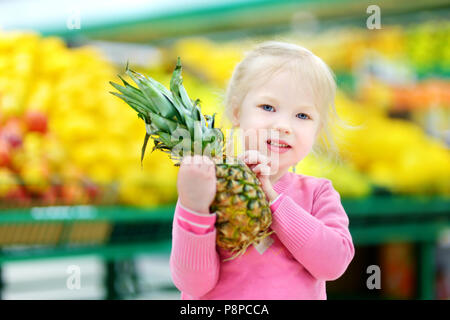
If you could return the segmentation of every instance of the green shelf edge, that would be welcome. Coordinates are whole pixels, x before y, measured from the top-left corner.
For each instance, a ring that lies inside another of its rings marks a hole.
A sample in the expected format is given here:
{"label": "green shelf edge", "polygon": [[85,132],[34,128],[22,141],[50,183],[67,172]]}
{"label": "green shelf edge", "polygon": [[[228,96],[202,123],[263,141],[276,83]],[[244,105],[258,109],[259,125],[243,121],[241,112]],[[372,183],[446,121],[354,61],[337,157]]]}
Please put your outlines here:
{"label": "green shelf edge", "polygon": [[[141,254],[170,254],[172,244],[170,239],[166,239],[150,242],[143,242],[129,243],[77,246],[63,245],[35,247],[18,250],[7,248],[0,252],[0,264],[7,262],[24,261],[36,259],[42,259],[61,258],[77,256],[87,256],[92,255],[99,256],[106,260],[114,259],[118,260],[131,258]],[[427,243],[432,245],[437,242],[442,232],[450,227],[449,223],[431,221],[426,223],[406,223],[401,225],[364,227],[354,227],[350,226],[350,231],[355,246],[378,245],[385,243],[412,242]]]}
{"label": "green shelf edge", "polygon": [[[60,21],[56,21],[51,25],[43,26],[37,25],[33,29],[44,36],[59,36],[68,40],[86,37],[94,39],[103,39],[125,41],[134,41],[148,43],[162,41],[180,36],[186,36],[211,33],[211,29],[217,29],[217,33],[231,33],[231,38],[242,37],[248,28],[260,34],[264,28],[266,33],[271,33],[271,28],[277,32],[292,28],[293,21],[290,15],[295,12],[310,12],[316,15],[319,20],[325,24],[331,23],[330,26],[355,25],[365,28],[368,15],[366,9],[371,3],[367,1],[343,0],[321,0],[317,1],[307,0],[256,0],[252,1],[239,1],[193,9],[187,9],[182,12],[166,12],[155,16],[151,11],[147,16],[145,12],[133,13],[114,13],[107,17],[90,17],[82,20],[82,27],[78,29],[70,29]],[[382,1],[377,4],[383,8],[382,23],[400,22],[405,23],[418,20],[424,17],[414,15],[423,10],[445,18],[448,11],[444,0],[431,0],[425,3],[416,0],[412,1],[401,0],[393,3]],[[259,17],[265,16],[267,27],[250,22]],[[25,26],[17,25],[15,29],[24,30]],[[285,16],[284,20],[276,17]]]}
{"label": "green shelf edge", "polygon": [[[433,245],[437,244],[444,231],[450,230],[450,197],[407,197],[375,196],[361,199],[342,199],[342,204],[349,217],[350,223],[349,227],[355,246],[374,245],[396,242],[413,242]],[[139,222],[169,223],[173,222],[174,204],[146,209],[123,206],[80,206],[48,207],[4,210],[0,215],[0,225],[9,226],[22,223],[60,223],[69,224],[84,221],[104,221],[117,224]],[[94,245],[79,245],[61,244],[45,246],[27,247],[22,250],[15,250],[11,247],[0,248],[0,265],[6,262],[65,257],[95,255],[107,259],[125,259],[141,254],[170,253],[171,247],[170,233],[167,238],[158,240],[114,243],[106,243]],[[367,222],[366,218],[376,218],[376,223],[357,223],[362,221]],[[387,217],[394,217],[393,221],[386,221]]]}
{"label": "green shelf edge", "polygon": [[[0,225],[5,224],[35,222],[65,222],[88,221],[125,222],[153,221],[158,222],[165,222],[172,221],[175,205],[176,204],[168,205],[151,208],[138,208],[127,206],[97,206],[85,205],[42,207],[8,209],[0,211]],[[350,219],[354,218],[377,217],[388,217],[408,215],[443,215],[450,218],[450,197],[442,196],[429,197],[423,196],[404,196],[400,197],[384,196],[373,196],[368,198],[342,199],[342,204]]]}
{"label": "green shelf edge", "polygon": [[350,232],[352,236],[354,244],[359,246],[370,245],[378,245],[388,243],[405,243],[416,242],[434,244],[438,241],[444,231],[448,230],[450,227],[450,222],[434,221],[422,223],[414,223],[406,222],[400,225],[382,225],[362,227],[354,227],[350,226]]}

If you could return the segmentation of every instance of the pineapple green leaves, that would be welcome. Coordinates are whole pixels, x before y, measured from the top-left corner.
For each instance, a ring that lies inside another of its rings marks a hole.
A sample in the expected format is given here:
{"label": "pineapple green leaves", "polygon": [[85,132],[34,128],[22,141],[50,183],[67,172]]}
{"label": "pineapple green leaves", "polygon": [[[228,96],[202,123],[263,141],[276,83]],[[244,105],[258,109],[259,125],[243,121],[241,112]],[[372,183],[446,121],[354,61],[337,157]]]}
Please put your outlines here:
{"label": "pineapple green leaves", "polygon": [[[159,150],[170,154],[172,159],[178,161],[177,165],[181,164],[181,158],[188,152],[192,154],[203,154],[213,156],[221,155],[223,151],[223,142],[224,138],[221,130],[214,128],[214,116],[202,116],[199,98],[192,102],[182,84],[182,68],[179,56],[170,83],[170,90],[154,79],[145,76],[128,68],[128,63],[125,72],[137,85],[137,87],[130,84],[119,75],[123,85],[109,82],[118,92],[109,92],[124,101],[138,113],[138,117],[145,121],[146,127],[146,133],[141,153],[141,165],[149,138],[153,137],[154,145],[152,151]],[[177,134],[177,129],[182,129],[183,134]]]}

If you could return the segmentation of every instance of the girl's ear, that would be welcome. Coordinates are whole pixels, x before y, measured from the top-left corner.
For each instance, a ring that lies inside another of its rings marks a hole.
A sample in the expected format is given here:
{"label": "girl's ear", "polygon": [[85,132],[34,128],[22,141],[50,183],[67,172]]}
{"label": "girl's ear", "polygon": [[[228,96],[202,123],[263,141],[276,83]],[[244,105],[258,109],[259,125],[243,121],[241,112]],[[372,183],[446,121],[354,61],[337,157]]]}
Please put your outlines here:
{"label": "girl's ear", "polygon": [[232,123],[234,127],[239,127],[239,121],[240,111],[238,107],[237,106],[233,106],[232,109]]}

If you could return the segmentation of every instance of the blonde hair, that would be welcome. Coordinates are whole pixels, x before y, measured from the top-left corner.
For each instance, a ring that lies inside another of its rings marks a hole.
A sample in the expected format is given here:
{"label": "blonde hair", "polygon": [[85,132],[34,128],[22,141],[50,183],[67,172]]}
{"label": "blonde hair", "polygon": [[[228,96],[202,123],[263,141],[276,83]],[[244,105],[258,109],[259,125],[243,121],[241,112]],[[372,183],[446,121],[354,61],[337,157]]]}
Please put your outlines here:
{"label": "blonde hair", "polygon": [[323,154],[338,161],[338,149],[333,139],[330,128],[332,122],[348,127],[338,115],[334,103],[336,92],[336,84],[334,74],[330,68],[318,57],[306,48],[292,43],[277,41],[266,41],[259,44],[252,50],[245,53],[245,58],[238,63],[233,72],[225,93],[224,112],[226,118],[232,122],[234,109],[239,107],[247,94],[251,89],[265,81],[277,72],[284,70],[292,71],[293,79],[302,77],[310,84],[314,94],[316,107],[320,116],[319,130],[316,142],[313,147],[312,151],[315,155]]}

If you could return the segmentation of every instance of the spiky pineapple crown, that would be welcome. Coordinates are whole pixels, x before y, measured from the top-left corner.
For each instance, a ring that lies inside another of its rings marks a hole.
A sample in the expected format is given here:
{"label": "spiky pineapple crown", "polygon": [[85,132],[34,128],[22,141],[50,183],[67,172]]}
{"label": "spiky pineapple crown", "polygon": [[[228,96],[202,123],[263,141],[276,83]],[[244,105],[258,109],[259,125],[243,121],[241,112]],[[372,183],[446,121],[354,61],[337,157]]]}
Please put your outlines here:
{"label": "spiky pineapple crown", "polygon": [[125,73],[136,83],[138,87],[132,86],[119,75],[124,87],[111,81],[109,83],[121,93],[109,92],[125,101],[125,102],[137,112],[139,118],[145,121],[146,127],[146,132],[141,154],[141,165],[143,160],[147,144],[150,137],[155,140],[152,152],[157,149],[169,154],[175,165],[179,166],[183,157],[188,154],[197,154],[208,155],[212,157],[220,157],[224,150],[224,137],[222,131],[214,127],[215,113],[211,116],[201,114],[200,99],[191,100],[182,84],[182,69],[180,57],[178,57],[176,66],[170,82],[170,90],[157,81],[130,69],[127,64]]}

